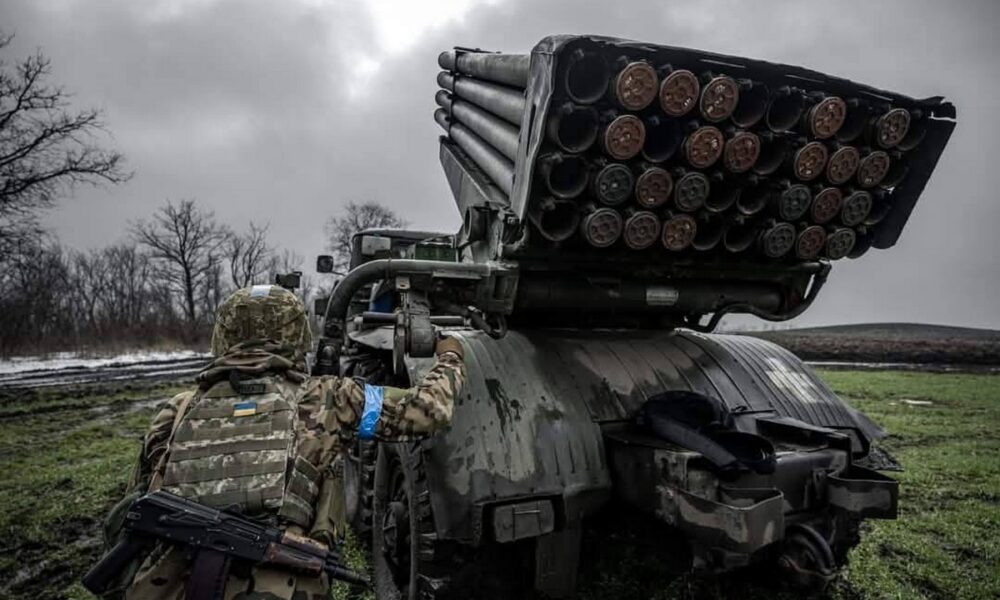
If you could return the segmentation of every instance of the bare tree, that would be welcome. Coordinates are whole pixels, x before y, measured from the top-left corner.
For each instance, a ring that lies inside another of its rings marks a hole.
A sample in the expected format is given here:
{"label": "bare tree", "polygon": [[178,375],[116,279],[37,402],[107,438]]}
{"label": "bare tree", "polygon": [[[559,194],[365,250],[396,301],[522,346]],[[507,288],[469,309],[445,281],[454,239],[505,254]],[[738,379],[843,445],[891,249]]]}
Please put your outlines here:
{"label": "bare tree", "polygon": [[184,200],[177,204],[170,202],[160,208],[150,221],[140,220],[132,225],[132,234],[137,242],[149,249],[151,258],[158,262],[161,268],[158,272],[173,293],[179,297],[179,302],[189,325],[197,324],[204,311],[199,311],[199,304],[212,304],[218,295],[220,276],[218,265],[222,247],[228,236],[228,230],[216,221],[213,213],[200,210],[193,200]]}
{"label": "bare tree", "polygon": [[123,157],[119,152],[103,149],[97,140],[104,129],[101,112],[93,109],[70,110],[69,94],[61,87],[46,83],[51,72],[49,59],[39,52],[25,58],[11,61],[3,57],[14,36],[0,34],[0,255],[11,255],[19,241],[36,236],[40,230],[37,219],[38,211],[51,207],[60,196],[78,184],[121,183],[131,176],[123,168]]}
{"label": "bare tree", "polygon": [[345,272],[349,269],[351,251],[351,237],[356,233],[365,229],[374,228],[396,228],[405,226],[406,222],[390,209],[374,201],[361,203],[349,202],[346,206],[342,215],[329,218],[326,224],[326,232],[328,240],[327,248],[331,252],[334,259],[334,271]]}
{"label": "bare tree", "polygon": [[242,288],[266,279],[274,259],[274,253],[267,240],[267,226],[259,226],[251,222],[247,231],[241,234],[233,234],[228,237],[224,248],[229,267],[230,280],[234,288]]}

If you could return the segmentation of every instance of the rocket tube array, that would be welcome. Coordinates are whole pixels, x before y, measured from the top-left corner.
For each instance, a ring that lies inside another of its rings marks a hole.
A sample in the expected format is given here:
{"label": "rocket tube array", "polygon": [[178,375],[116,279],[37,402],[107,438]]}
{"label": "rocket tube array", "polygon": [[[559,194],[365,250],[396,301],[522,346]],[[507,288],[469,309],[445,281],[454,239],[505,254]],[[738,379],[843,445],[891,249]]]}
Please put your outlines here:
{"label": "rocket tube array", "polygon": [[[728,74],[722,64],[715,71],[653,62],[634,49],[606,44],[595,50],[566,49],[556,55],[551,100],[544,125],[545,141],[533,165],[524,166],[534,172],[527,217],[546,242],[671,255],[687,251],[750,254],[769,259],[808,260],[859,256],[870,246],[871,228],[891,210],[892,191],[906,176],[905,153],[919,144],[926,130],[923,115],[882,101],[841,96],[787,85],[769,86],[744,73]],[[506,195],[511,195],[529,81],[530,56],[454,50],[441,53],[435,119],[452,139]]]}

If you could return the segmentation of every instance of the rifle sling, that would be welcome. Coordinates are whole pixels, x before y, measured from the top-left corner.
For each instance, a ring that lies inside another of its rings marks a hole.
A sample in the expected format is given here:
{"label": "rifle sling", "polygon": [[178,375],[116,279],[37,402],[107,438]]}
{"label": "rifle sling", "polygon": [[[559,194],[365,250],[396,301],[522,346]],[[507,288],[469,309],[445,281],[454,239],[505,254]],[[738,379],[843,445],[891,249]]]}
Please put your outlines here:
{"label": "rifle sling", "polygon": [[223,600],[230,564],[230,557],[226,554],[215,550],[201,549],[196,554],[193,561],[192,571],[186,587],[186,600]]}

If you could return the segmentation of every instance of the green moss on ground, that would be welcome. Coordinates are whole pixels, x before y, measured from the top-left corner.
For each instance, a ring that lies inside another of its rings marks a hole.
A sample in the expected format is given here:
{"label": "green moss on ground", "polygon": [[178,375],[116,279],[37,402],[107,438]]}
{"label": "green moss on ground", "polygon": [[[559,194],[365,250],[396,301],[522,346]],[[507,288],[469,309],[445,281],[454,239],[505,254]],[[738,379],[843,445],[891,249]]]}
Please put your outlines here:
{"label": "green moss on ground", "polygon": [[[852,552],[850,566],[825,595],[832,598],[1000,598],[1000,376],[883,372],[822,372],[824,379],[842,396],[891,432],[883,444],[907,469],[896,475],[902,483],[899,521],[869,521],[862,543]],[[89,598],[77,581],[100,553],[99,521],[124,490],[143,429],[154,411],[153,400],[167,398],[179,389],[175,383],[150,387],[80,387],[17,395],[0,393],[0,565],[0,598]],[[676,567],[677,547],[668,533],[644,521],[636,526],[618,530],[597,523],[588,534],[581,595],[586,598],[669,598],[697,596],[774,599],[793,596],[762,583],[753,573],[703,580],[691,579]],[[363,567],[365,558],[354,541],[348,553],[352,566]],[[358,597],[339,588],[334,597]]]}

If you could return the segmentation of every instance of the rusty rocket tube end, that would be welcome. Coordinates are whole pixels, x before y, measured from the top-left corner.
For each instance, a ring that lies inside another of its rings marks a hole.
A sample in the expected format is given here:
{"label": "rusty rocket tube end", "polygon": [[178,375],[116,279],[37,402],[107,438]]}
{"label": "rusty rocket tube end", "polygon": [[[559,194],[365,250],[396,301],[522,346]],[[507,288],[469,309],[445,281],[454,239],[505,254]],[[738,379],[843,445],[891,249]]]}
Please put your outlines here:
{"label": "rusty rocket tube end", "polygon": [[739,132],[725,143],[723,158],[724,166],[730,171],[736,173],[742,173],[750,170],[760,157],[761,145],[759,137],[751,132]]}
{"label": "rusty rocket tube end", "polygon": [[778,204],[777,213],[782,220],[792,222],[797,221],[803,217],[808,210],[812,200],[812,195],[808,187],[802,184],[792,184],[777,197]]}
{"label": "rusty rocket tube end", "polygon": [[769,258],[779,258],[787,254],[791,251],[796,241],[796,232],[795,227],[788,223],[781,222],[775,224],[764,231],[760,237],[761,251]]}
{"label": "rusty rocket tube end", "polygon": [[631,197],[635,179],[630,169],[625,165],[618,163],[607,163],[593,176],[593,192],[598,201],[604,205],[613,206],[622,204]]}
{"label": "rusty rocket tube end", "polygon": [[612,80],[612,91],[615,99],[622,108],[632,111],[639,111],[650,105],[657,96],[658,88],[658,77],[656,71],[649,63],[642,61],[635,61],[627,64]]}
{"label": "rusty rocket tube end", "polygon": [[876,143],[881,147],[887,149],[892,148],[903,142],[907,135],[909,130],[911,119],[911,115],[906,109],[900,108],[894,108],[877,118],[874,125]]}
{"label": "rusty rocket tube end", "polygon": [[857,172],[857,182],[863,188],[870,188],[878,186],[883,180],[889,172],[891,165],[891,161],[889,155],[883,151],[876,151],[867,155],[860,161]]}
{"label": "rusty rocket tube end", "polygon": [[823,224],[829,222],[838,215],[842,207],[843,199],[842,193],[838,188],[832,187],[826,187],[819,191],[813,199],[811,210],[811,216],[813,221],[818,224]]}
{"label": "rusty rocket tube end", "polygon": [[850,253],[854,246],[856,241],[856,234],[852,229],[842,228],[838,228],[828,235],[825,250],[826,257],[832,260],[838,260],[845,257]]}
{"label": "rusty rocket tube end", "polygon": [[806,114],[806,126],[810,134],[819,139],[826,139],[835,136],[845,122],[847,111],[847,103],[841,98],[834,96],[830,96],[823,99],[809,109]]}
{"label": "rusty rocket tube end", "polygon": [[630,249],[641,250],[653,246],[660,234],[660,220],[655,214],[649,211],[635,211],[626,219],[622,236],[625,243]]}
{"label": "rusty rocket tube end", "polygon": [[863,223],[868,216],[873,206],[873,199],[871,194],[867,192],[858,190],[852,193],[844,199],[840,214],[840,221],[844,226],[853,227]]}
{"label": "rusty rocket tube end", "polygon": [[825,230],[821,226],[813,225],[802,230],[799,234],[795,243],[795,253],[797,258],[801,260],[815,260],[824,249],[827,237]]}
{"label": "rusty rocket tube end", "polygon": [[801,181],[810,181],[821,175],[824,171],[828,158],[828,152],[826,148],[822,143],[813,141],[806,144],[800,148],[794,153],[792,161],[794,175]]}
{"label": "rusty rocket tube end", "polygon": [[597,208],[585,216],[580,223],[581,234],[587,243],[596,248],[605,248],[611,246],[620,238],[623,228],[623,221],[621,216],[616,210],[609,208]]}
{"label": "rusty rocket tube end", "polygon": [[673,189],[673,179],[669,172],[659,167],[650,167],[643,171],[636,180],[635,188],[637,203],[646,208],[653,208],[661,206],[667,202]]}
{"label": "rusty rocket tube end", "polygon": [[722,156],[725,144],[724,136],[720,130],[712,126],[705,126],[697,129],[684,140],[684,155],[690,165],[696,168],[702,169],[710,167]]}
{"label": "rusty rocket tube end", "polygon": [[842,185],[853,178],[860,163],[860,154],[857,148],[852,146],[844,146],[833,152],[828,161],[826,169],[826,176],[830,183],[834,185]]}
{"label": "rusty rocket tube end", "polygon": [[671,72],[662,81],[659,91],[659,100],[661,109],[668,115],[678,117],[687,114],[696,104],[701,92],[701,87],[697,77],[691,71],[680,69]]}
{"label": "rusty rocket tube end", "polygon": [[703,206],[711,192],[711,185],[709,180],[704,174],[697,172],[688,172],[683,175],[675,182],[674,191],[674,204],[680,211],[689,212],[697,210]]}
{"label": "rusty rocket tube end", "polygon": [[696,236],[698,227],[697,222],[691,215],[683,214],[678,214],[666,219],[662,225],[661,240],[663,245],[667,250],[677,252],[682,251],[689,247]]}
{"label": "rusty rocket tube end", "polygon": [[643,122],[637,117],[633,115],[620,115],[610,122],[606,127],[601,136],[602,147],[607,154],[616,160],[627,160],[639,154],[645,142],[645,128]]}
{"label": "rusty rocket tube end", "polygon": [[732,77],[721,75],[713,78],[703,87],[699,104],[700,111],[703,117],[707,121],[715,123],[725,120],[733,114],[740,100],[740,87]]}

